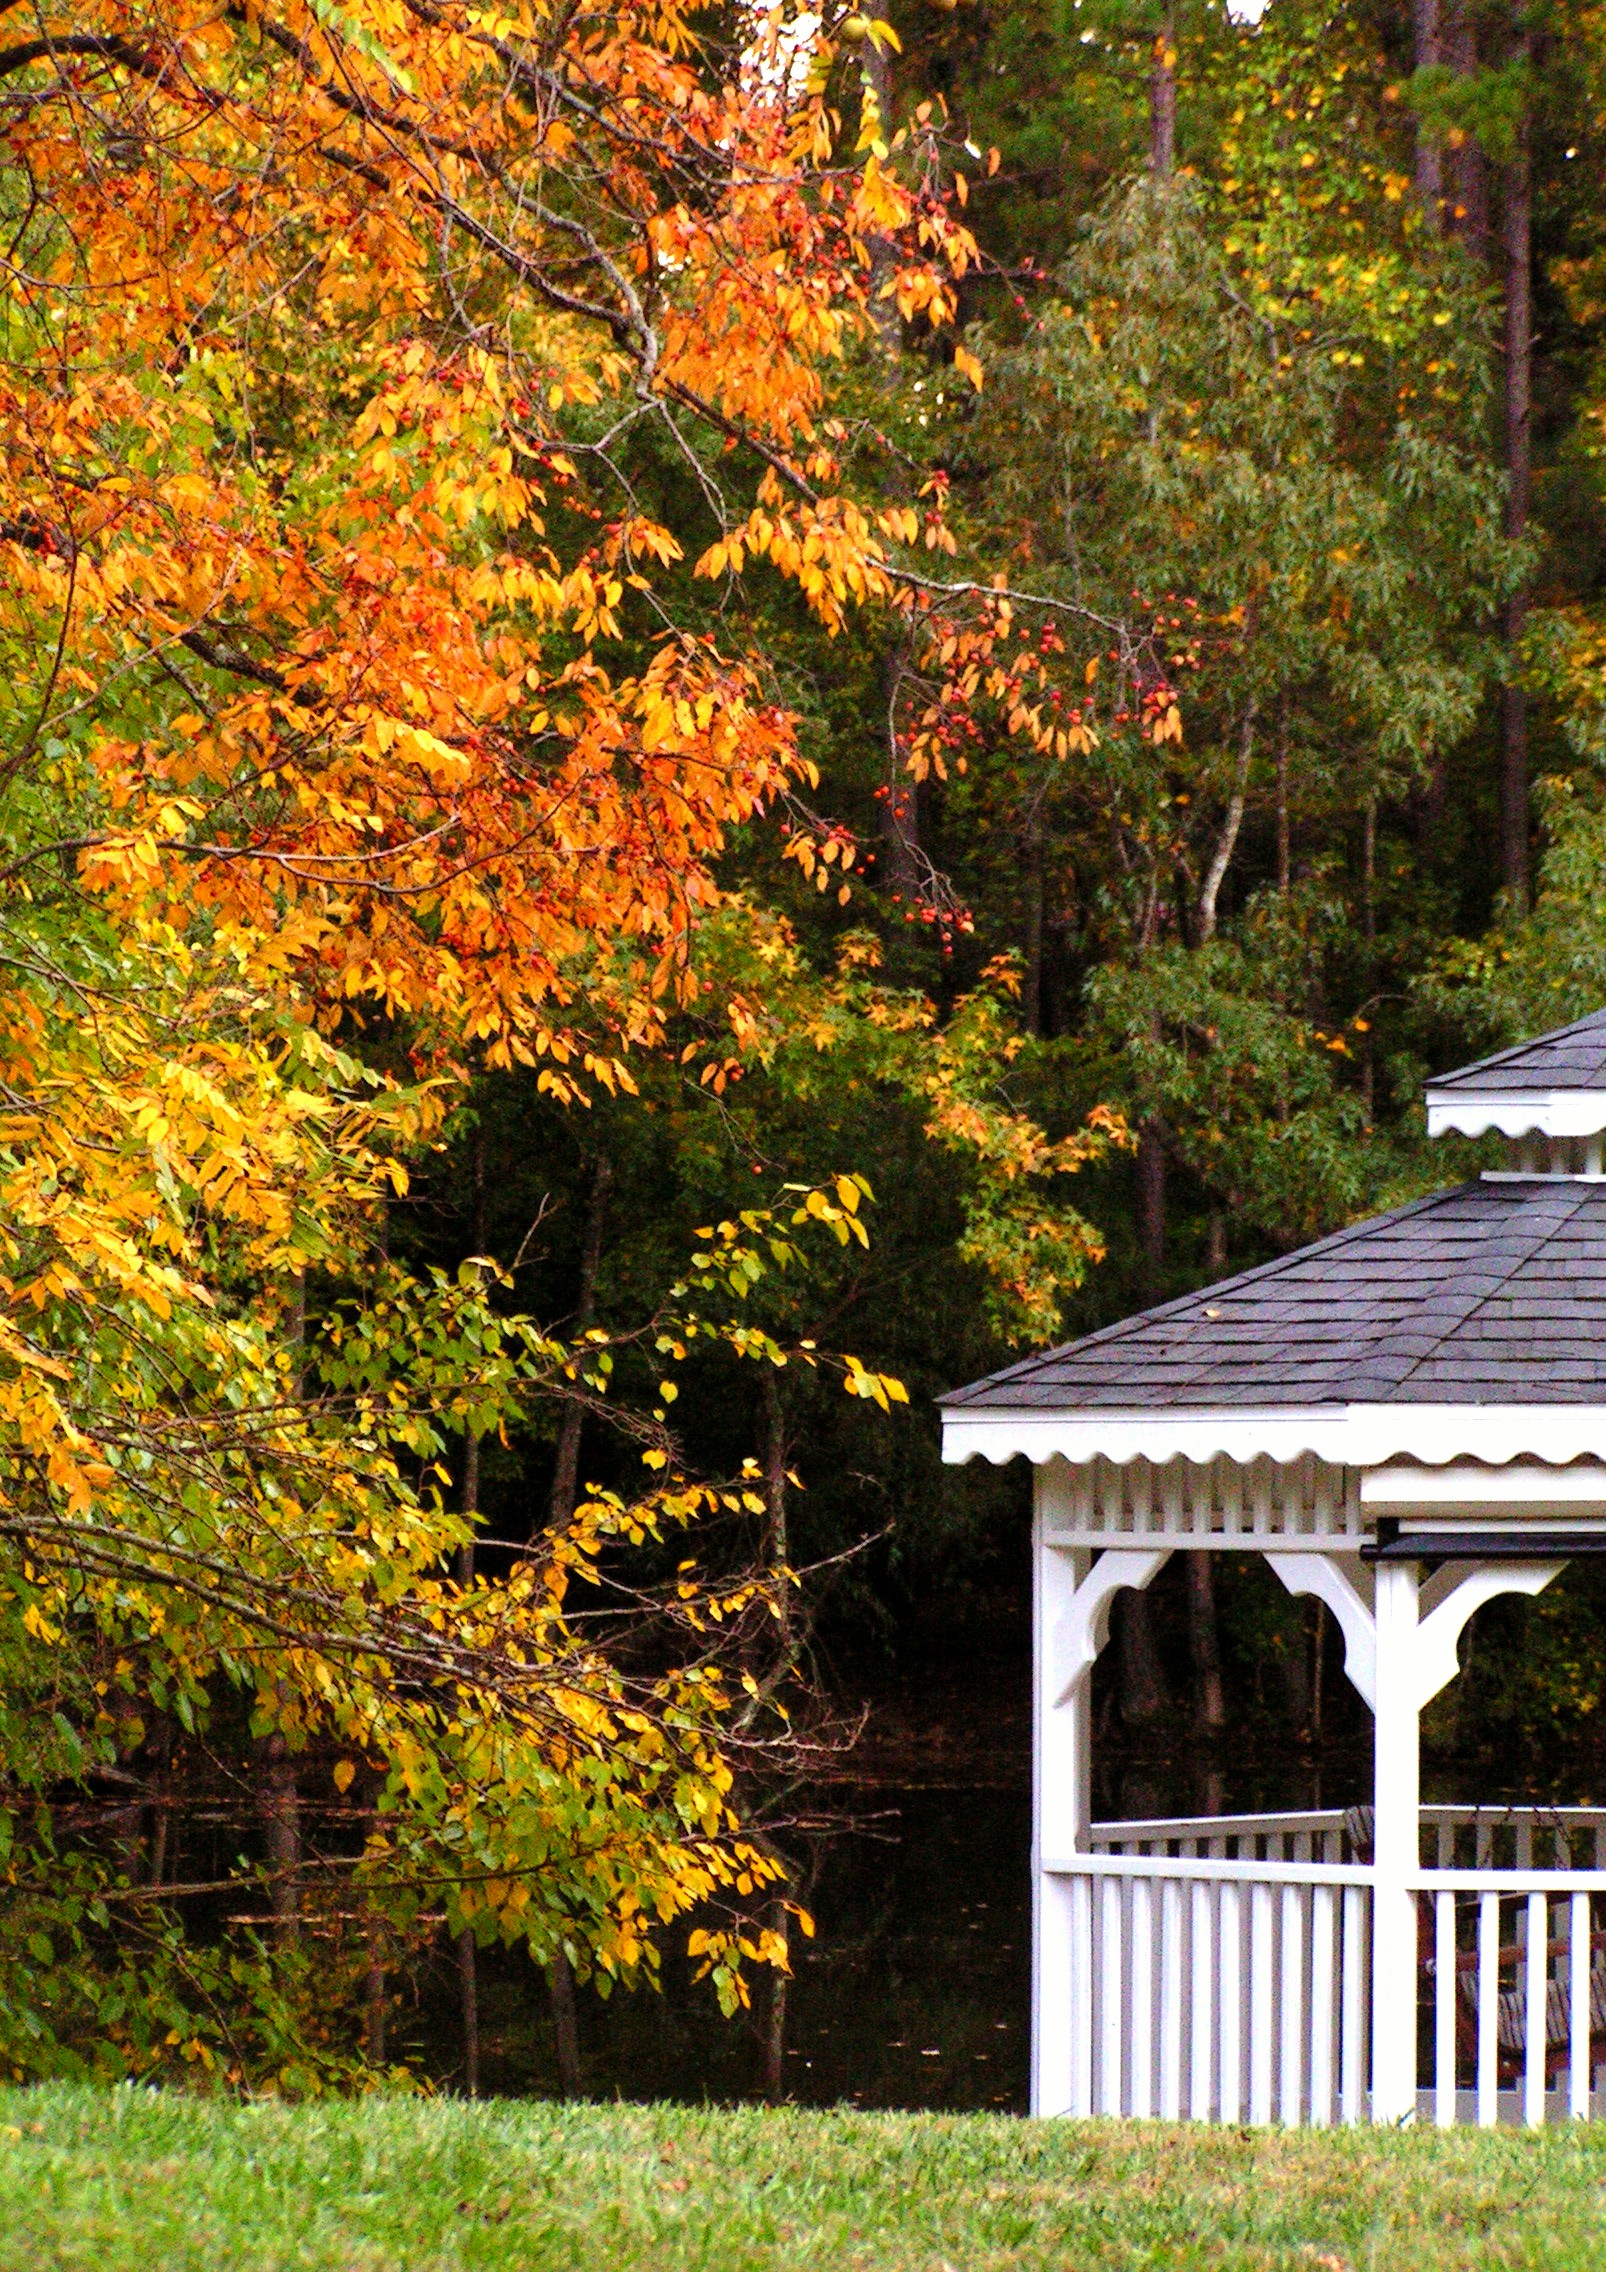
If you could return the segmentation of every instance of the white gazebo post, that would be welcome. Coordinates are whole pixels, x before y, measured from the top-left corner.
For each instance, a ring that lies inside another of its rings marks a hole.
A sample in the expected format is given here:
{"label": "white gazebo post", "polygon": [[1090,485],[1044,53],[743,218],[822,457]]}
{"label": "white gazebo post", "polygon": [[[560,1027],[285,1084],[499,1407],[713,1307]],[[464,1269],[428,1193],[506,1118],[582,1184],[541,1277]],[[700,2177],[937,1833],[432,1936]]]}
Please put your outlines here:
{"label": "white gazebo post", "polygon": [[[1444,1191],[944,1398],[944,1457],[1030,1460],[1034,1468],[1033,2110],[1265,2122],[1543,2120],[1603,2109],[1593,2086],[1606,2038],[1606,1809],[1421,1803],[1420,1714],[1454,1676],[1466,1621],[1498,1593],[1538,1593],[1576,1553],[1606,1553],[1606,1012],[1430,1086],[1429,1133],[1498,1131],[1524,1147],[1517,1167]],[[1091,1819],[1091,1678],[1118,1590],[1146,1586],[1176,1552],[1257,1553],[1291,1593],[1318,1596],[1343,1630],[1346,1675],[1375,1716],[1372,1806],[1095,1824]]]}
{"label": "white gazebo post", "polygon": [[1106,1634],[1116,1591],[1146,1585],[1167,1557],[1165,1551],[1105,1551],[1095,1563],[1089,1547],[1058,1542],[1076,1527],[1075,1474],[1061,1461],[1038,1469],[1034,1494],[1034,1661],[1032,2105],[1041,2114],[1093,2112],[1091,2066],[1071,2021],[1093,1948],[1088,1887],[1051,1869],[1053,1858],[1088,1852],[1091,1826],[1091,1675]]}
{"label": "white gazebo post", "polygon": [[1375,1591],[1374,1858],[1372,1993],[1372,2119],[1392,2124],[1413,2116],[1416,2108],[1418,1953],[1417,1905],[1412,1883],[1420,1869],[1420,1708],[1418,1700],[1418,1633],[1419,1571],[1413,1562],[1378,1565]]}

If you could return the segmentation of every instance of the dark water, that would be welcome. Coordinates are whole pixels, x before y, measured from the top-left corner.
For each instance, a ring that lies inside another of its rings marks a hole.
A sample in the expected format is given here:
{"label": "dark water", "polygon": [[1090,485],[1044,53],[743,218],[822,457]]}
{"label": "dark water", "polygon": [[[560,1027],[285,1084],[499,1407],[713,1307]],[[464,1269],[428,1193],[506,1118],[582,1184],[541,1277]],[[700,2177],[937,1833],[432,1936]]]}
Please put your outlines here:
{"label": "dark water", "polygon": [[[818,1926],[814,1942],[795,1938],[784,2057],[785,2096],[799,2104],[1025,2111],[1028,2086],[1029,1890],[1030,1801],[1026,1789],[925,1788],[852,1794],[855,1814],[872,1829],[833,1836],[821,1853],[809,1906]],[[587,2096],[732,2101],[762,2094],[765,1988],[756,1987],[753,2013],[726,2023],[685,1960],[666,1957],[662,1991],[616,1992],[606,2003],[582,1989],[576,2002]],[[493,1952],[480,1958],[482,2088],[489,2094],[548,2095],[557,2091],[555,2040],[546,1981],[526,1959]],[[406,2028],[446,2088],[455,2082],[457,2022],[450,1971],[443,1965]]]}

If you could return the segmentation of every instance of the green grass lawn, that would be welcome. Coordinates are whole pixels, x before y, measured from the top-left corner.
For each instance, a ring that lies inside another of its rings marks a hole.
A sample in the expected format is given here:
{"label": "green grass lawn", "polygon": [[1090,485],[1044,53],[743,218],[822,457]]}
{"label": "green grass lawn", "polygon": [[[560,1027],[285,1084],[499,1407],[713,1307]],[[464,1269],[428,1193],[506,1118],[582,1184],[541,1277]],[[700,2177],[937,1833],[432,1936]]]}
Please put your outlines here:
{"label": "green grass lawn", "polygon": [[1403,2272],[1406,2267],[1539,2266],[1606,2272],[1606,2126],[1546,2134],[1313,2133],[1028,2123],[1008,2118],[398,2100],[322,2106],[232,2105],[139,2090],[0,2092],[0,2264],[6,2272],[370,2272],[482,2266],[488,2272],[814,2272],[990,2272],[993,2267],[1289,2267],[1311,2272]]}

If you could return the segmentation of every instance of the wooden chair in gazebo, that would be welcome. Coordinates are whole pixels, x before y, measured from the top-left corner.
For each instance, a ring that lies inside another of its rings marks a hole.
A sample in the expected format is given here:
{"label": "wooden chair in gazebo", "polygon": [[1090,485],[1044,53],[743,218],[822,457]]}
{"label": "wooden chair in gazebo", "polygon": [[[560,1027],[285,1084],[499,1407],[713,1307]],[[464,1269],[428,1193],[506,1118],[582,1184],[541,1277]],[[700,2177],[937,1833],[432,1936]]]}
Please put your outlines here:
{"label": "wooden chair in gazebo", "polygon": [[[1606,1550],[1606,1012],[1429,1084],[1429,1131],[1506,1137],[1508,1165],[1004,1372],[942,1400],[946,1458],[1028,1459],[1035,1469],[1034,2106],[1042,2113],[1099,2111],[1237,2120],[1542,2120],[1591,2111],[1606,2044],[1606,1810],[1421,1806],[1419,1714],[1456,1674],[1458,1639],[1474,1611],[1503,1592],[1538,1593],[1572,1557]],[[1290,1591],[1324,1600],[1344,1633],[1346,1673],[1375,1715],[1375,1788],[1366,1831],[1337,1811],[1096,1824],[1090,1820],[1090,1678],[1117,1590],[1146,1586],[1174,1552],[1259,1553]]]}

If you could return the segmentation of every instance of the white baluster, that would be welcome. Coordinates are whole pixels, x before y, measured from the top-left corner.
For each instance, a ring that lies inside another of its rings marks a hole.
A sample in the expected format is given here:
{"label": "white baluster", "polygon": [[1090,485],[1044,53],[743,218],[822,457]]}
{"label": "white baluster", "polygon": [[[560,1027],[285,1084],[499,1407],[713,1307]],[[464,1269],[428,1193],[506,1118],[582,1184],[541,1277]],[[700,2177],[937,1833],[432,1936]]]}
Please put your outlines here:
{"label": "white baluster", "polygon": [[1327,2127],[1332,2123],[1334,2094],[1333,2029],[1335,1994],[1335,1888],[1321,1883],[1314,1888],[1311,1897],[1311,1954],[1310,2121],[1314,2127]]}
{"label": "white baluster", "polygon": [[[1456,2120],[1456,1998],[1457,1992],[1455,1900],[1453,1892],[1441,1891],[1435,1895],[1435,2122],[1441,2127],[1452,2127]],[[1443,1841],[1446,1826],[1441,1825],[1440,1837]]]}
{"label": "white baluster", "polygon": [[1133,2116],[1148,2117],[1153,2115],[1154,1971],[1152,1880],[1140,1878],[1131,1883],[1131,1984],[1130,2001],[1128,2110]]}
{"label": "white baluster", "polygon": [[1222,1510],[1222,1530],[1230,1538],[1238,1538],[1243,1531],[1243,1470],[1235,1459],[1219,1459],[1215,1466],[1215,1494]]}
{"label": "white baluster", "polygon": [[1160,2115],[1173,2122],[1181,2117],[1183,1934],[1182,1886],[1175,1880],[1166,1880],[1161,1884],[1160,1935]]}
{"label": "white baluster", "polygon": [[1093,1881],[1084,1875],[1071,1880],[1071,2022],[1072,2026],[1070,2104],[1071,2115],[1086,2117],[1093,2112],[1093,2056],[1096,2000],[1095,1989],[1093,1917]]}
{"label": "white baluster", "polygon": [[1218,2105],[1222,2122],[1231,2124],[1241,2120],[1243,2100],[1244,1976],[1240,1887],[1231,1881],[1220,1884],[1219,1893],[1217,1970],[1219,1991],[1217,2038],[1220,2056]]}
{"label": "white baluster", "polygon": [[1286,1885],[1282,1888],[1279,2113],[1281,2122],[1288,2127],[1299,2126],[1303,2109],[1305,2016],[1306,2004],[1305,1976],[1306,1908],[1309,1889],[1296,1885]]}
{"label": "white baluster", "polygon": [[1590,1895],[1586,1892],[1573,1892],[1569,1902],[1569,2114],[1586,2120],[1590,2114],[1591,1966]]}
{"label": "white baluster", "polygon": [[1367,1895],[1363,1886],[1346,1886],[1343,1890],[1340,2067],[1340,2113],[1343,2124],[1354,2125],[1362,2119],[1368,2050],[1366,2030],[1366,1986],[1369,1977]]}
{"label": "white baluster", "polygon": [[1274,1950],[1275,1920],[1272,1886],[1256,1882],[1251,1888],[1250,1917],[1250,2090],[1249,2121],[1258,2125],[1268,2124],[1272,2117]]}
{"label": "white baluster", "polygon": [[1190,2070],[1189,2113],[1195,2119],[1208,2121],[1214,2109],[1215,2096],[1213,2087],[1218,2049],[1215,2026],[1217,1978],[1216,1922],[1210,1884],[1196,1881],[1191,1888],[1191,1979],[1189,2003]]}
{"label": "white baluster", "polygon": [[1548,1898],[1542,1891],[1528,1895],[1526,1907],[1526,2021],[1524,2118],[1528,2127],[1544,2125],[1547,2044],[1548,1964]]}
{"label": "white baluster", "polygon": [[1123,2101],[1122,2039],[1125,2004],[1124,1925],[1121,1880],[1111,1877],[1103,1880],[1101,1913],[1100,2112],[1117,2116],[1126,2111]]}
{"label": "white baluster", "polygon": [[1477,1996],[1477,2123],[1483,2127],[1493,2127],[1497,2120],[1499,1895],[1488,1891],[1479,1897]]}

